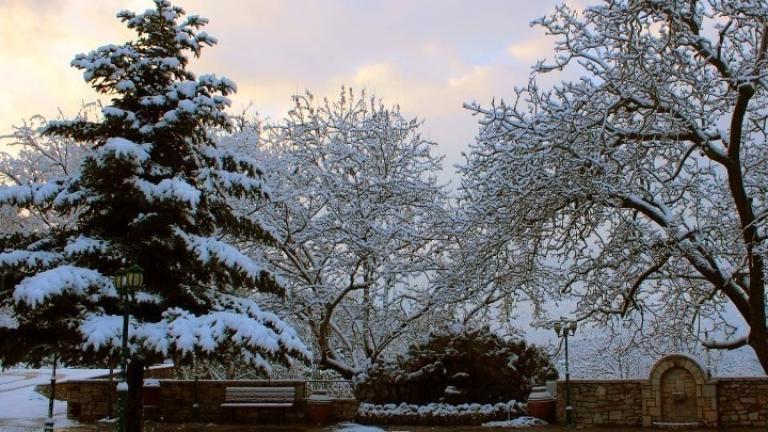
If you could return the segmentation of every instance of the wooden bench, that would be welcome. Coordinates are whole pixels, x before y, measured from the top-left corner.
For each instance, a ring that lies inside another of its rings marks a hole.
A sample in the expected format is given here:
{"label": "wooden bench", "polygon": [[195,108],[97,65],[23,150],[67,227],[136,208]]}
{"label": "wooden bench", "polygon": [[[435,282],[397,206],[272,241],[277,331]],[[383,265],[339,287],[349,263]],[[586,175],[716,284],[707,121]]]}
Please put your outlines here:
{"label": "wooden bench", "polygon": [[292,408],[296,405],[296,387],[292,386],[259,386],[255,387],[225,387],[225,400],[220,406],[223,408],[232,408],[231,419],[234,420],[234,411],[238,408],[286,410]]}

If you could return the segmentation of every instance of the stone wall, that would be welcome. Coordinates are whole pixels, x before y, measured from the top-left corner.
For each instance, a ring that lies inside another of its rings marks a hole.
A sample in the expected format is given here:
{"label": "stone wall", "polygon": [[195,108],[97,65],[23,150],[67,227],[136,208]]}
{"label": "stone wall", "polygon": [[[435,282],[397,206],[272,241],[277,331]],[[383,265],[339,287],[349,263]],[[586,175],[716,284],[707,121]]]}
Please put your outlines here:
{"label": "stone wall", "polygon": [[740,426],[753,426],[768,427],[768,378],[761,377],[759,378],[733,378],[717,380],[717,395],[720,427]]}
{"label": "stone wall", "polygon": [[94,421],[106,417],[111,413],[114,416],[117,411],[117,398],[115,390],[116,383],[111,383],[107,380],[98,379],[100,380],[74,380],[59,384],[57,384],[56,390],[57,398],[64,398],[67,402],[67,417],[74,419],[81,419],[85,421]]}
{"label": "stone wall", "polygon": [[355,419],[360,402],[355,399],[337,399],[333,401],[333,416],[335,420],[342,421],[350,421]]}
{"label": "stone wall", "polygon": [[[175,371],[173,365],[167,365],[163,364],[147,368],[144,373],[144,379],[169,379],[173,378]],[[66,401],[70,381],[66,379],[62,381],[57,381],[56,386],[55,399],[57,400]],[[50,384],[39,384],[35,387],[35,391],[43,395],[47,398],[50,396]],[[91,379],[101,379],[108,380],[108,373],[107,375],[90,378]],[[113,372],[116,380],[119,372],[119,371]]]}
{"label": "stone wall", "polygon": [[[646,380],[570,380],[571,403],[575,423],[581,425],[609,425],[642,426],[642,390]],[[564,381],[559,381],[557,388],[558,400],[556,414],[558,423],[565,423],[565,400],[566,390]]]}
{"label": "stone wall", "polygon": [[[145,418],[152,420],[174,422],[186,422],[193,421],[227,423],[295,423],[304,422],[306,417],[306,383],[302,381],[224,381],[200,380],[196,383],[191,380],[166,380],[160,379],[159,404],[155,407],[145,407]],[[85,422],[94,421],[108,416],[111,397],[112,414],[116,413],[117,396],[114,387],[106,380],[82,380],[67,382],[62,388],[61,394],[67,399],[67,417]],[[225,397],[225,388],[229,386],[293,386],[296,390],[296,406],[291,409],[280,409],[224,408],[220,406]],[[333,401],[334,418],[341,421],[354,419],[358,404],[356,400],[343,400]]]}
{"label": "stone wall", "polygon": [[[574,421],[578,425],[645,426],[643,427],[694,425],[709,427],[768,427],[768,377],[752,378],[708,378],[696,361],[687,356],[674,354],[664,357],[653,368],[648,380],[571,380],[570,387]],[[559,381],[557,388],[558,399],[556,417],[559,423],[565,422],[565,381]]]}

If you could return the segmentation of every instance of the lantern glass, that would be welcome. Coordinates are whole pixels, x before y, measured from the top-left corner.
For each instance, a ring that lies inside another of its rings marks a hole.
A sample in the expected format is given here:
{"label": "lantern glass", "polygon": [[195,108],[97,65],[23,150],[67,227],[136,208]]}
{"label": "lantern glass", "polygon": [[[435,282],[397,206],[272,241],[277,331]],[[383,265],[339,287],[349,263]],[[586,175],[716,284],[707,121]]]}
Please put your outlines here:
{"label": "lantern glass", "polygon": [[571,334],[574,335],[577,328],[577,323],[576,321],[572,321],[571,324]]}
{"label": "lantern glass", "polygon": [[143,270],[139,265],[134,264],[126,270],[127,276],[127,286],[133,289],[137,289],[141,287],[143,283]]}
{"label": "lantern glass", "polygon": [[114,282],[114,284],[117,290],[120,291],[126,286],[127,280],[126,281],[127,271],[124,269],[119,269],[115,274],[113,278]]}
{"label": "lantern glass", "polygon": [[561,332],[561,328],[562,326],[561,322],[555,322],[554,325],[554,329],[557,335],[559,336]]}

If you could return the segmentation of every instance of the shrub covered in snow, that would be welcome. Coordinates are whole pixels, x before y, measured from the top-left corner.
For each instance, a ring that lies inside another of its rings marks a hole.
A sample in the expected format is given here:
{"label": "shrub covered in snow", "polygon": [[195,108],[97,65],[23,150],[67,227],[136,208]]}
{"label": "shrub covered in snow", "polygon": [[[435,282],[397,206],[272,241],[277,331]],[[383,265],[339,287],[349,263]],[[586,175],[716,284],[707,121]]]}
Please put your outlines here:
{"label": "shrub covered in snow", "polygon": [[419,404],[442,402],[455,404],[466,403],[494,403],[512,400],[524,400],[528,395],[531,385],[556,376],[556,372],[546,354],[540,349],[521,340],[506,340],[493,333],[487,327],[475,330],[450,330],[430,335],[426,342],[414,344],[405,355],[394,361],[381,361],[374,364],[366,374],[357,377],[356,395],[362,401],[380,404],[405,402]]}
{"label": "shrub covered in snow", "polygon": [[442,403],[432,403],[424,405],[417,405],[404,403],[396,404],[378,404],[362,403],[358,409],[357,418],[359,422],[374,424],[407,424],[411,425],[424,424],[446,424],[450,425],[461,424],[479,424],[491,421],[506,420],[520,416],[526,413],[517,401],[513,400],[505,403],[485,404],[474,403],[454,405]]}

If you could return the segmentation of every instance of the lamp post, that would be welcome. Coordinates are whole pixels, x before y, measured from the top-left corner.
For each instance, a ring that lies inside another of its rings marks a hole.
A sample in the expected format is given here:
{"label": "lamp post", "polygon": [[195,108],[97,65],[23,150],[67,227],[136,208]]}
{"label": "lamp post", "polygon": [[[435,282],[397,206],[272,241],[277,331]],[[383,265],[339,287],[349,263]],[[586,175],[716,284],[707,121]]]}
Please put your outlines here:
{"label": "lamp post", "polygon": [[577,327],[576,321],[562,320],[554,323],[553,327],[558,337],[562,337],[564,339],[565,349],[565,366],[566,388],[566,396],[565,419],[566,426],[571,427],[573,426],[573,418],[572,414],[573,408],[571,404],[570,391],[569,351],[568,344],[568,339],[569,335],[574,335]]}
{"label": "lamp post", "polygon": [[126,428],[126,423],[125,421],[128,386],[127,381],[127,370],[129,354],[128,343],[129,313],[130,299],[132,292],[141,287],[143,280],[143,270],[138,265],[134,264],[127,269],[120,268],[114,275],[114,284],[119,293],[122,305],[123,315],[122,343],[121,356],[122,380],[117,386],[118,397],[119,399],[117,431],[124,432]]}
{"label": "lamp post", "polygon": [[54,354],[53,364],[51,376],[50,381],[50,390],[48,410],[48,416],[44,424],[44,432],[54,432],[54,425],[53,414],[55,394],[56,384],[56,373],[58,357],[57,354]]}
{"label": "lamp post", "polygon": [[[706,371],[707,379],[711,379],[712,377],[712,370],[710,353],[710,349],[708,345],[705,345],[706,357]],[[705,330],[704,335],[705,341],[709,342],[709,332]]]}

